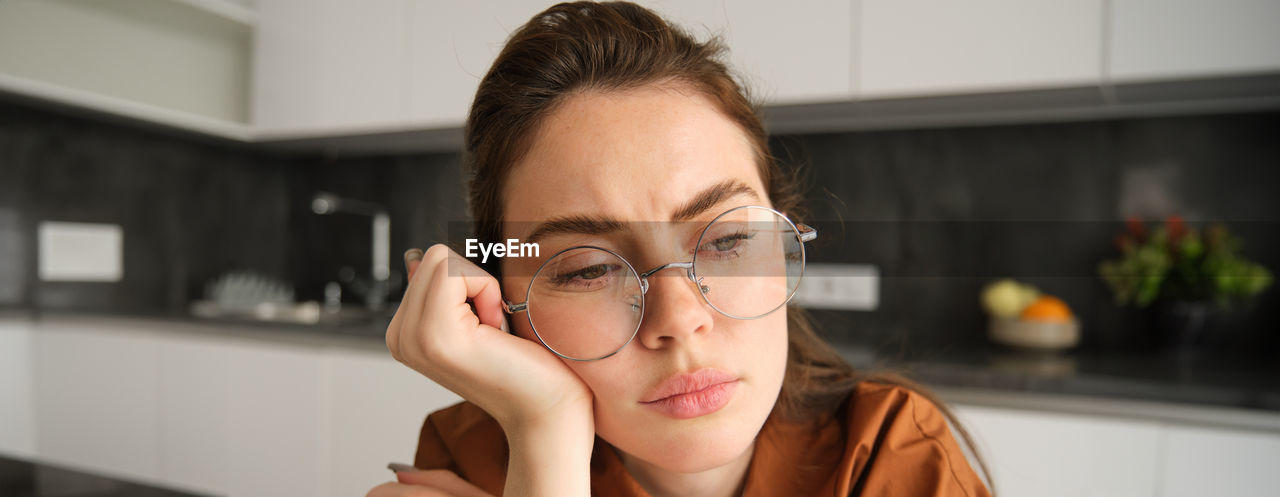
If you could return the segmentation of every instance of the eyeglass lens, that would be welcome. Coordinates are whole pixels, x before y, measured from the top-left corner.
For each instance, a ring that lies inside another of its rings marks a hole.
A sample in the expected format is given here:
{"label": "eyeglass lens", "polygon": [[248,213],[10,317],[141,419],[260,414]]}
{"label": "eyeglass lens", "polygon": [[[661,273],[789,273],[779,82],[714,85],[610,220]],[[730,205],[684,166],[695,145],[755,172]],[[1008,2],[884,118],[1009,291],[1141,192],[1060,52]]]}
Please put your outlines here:
{"label": "eyeglass lens", "polygon": [[[531,282],[528,297],[528,318],[540,340],[556,353],[572,359],[591,360],[609,356],[628,344],[637,331],[644,313],[644,302],[640,279],[634,268],[617,255],[603,249],[580,247],[558,254],[544,264]],[[693,272],[706,302],[725,315],[740,319],[757,318],[780,308],[796,289],[803,267],[803,245],[790,222],[771,210],[760,208],[738,208],[725,213],[704,230],[695,250]]]}

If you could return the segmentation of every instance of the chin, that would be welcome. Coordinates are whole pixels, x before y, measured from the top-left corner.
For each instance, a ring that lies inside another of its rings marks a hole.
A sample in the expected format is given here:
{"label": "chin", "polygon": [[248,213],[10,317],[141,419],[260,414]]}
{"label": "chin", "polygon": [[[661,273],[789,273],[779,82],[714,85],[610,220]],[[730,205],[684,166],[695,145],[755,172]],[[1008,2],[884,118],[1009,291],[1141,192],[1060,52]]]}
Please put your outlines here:
{"label": "chin", "polygon": [[723,466],[737,459],[750,449],[757,433],[753,431],[739,436],[721,437],[714,439],[687,442],[674,445],[658,452],[653,459],[647,459],[650,463],[669,471],[683,473],[696,473]]}
{"label": "chin", "polygon": [[732,410],[727,409],[701,418],[679,420],[643,414],[646,418],[643,423],[632,420],[619,420],[615,423],[601,423],[597,417],[597,433],[620,451],[668,471],[684,473],[692,473],[704,471],[728,464],[750,449],[768,412],[756,413],[760,409]]}

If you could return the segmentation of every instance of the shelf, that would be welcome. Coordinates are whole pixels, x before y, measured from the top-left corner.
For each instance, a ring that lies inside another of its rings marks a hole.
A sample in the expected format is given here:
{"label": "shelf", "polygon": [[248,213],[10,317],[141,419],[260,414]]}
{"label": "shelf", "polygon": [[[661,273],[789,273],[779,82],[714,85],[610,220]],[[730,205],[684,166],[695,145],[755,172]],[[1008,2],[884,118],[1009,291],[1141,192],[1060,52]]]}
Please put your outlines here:
{"label": "shelf", "polygon": [[92,92],[0,73],[0,93],[11,93],[64,105],[96,111],[164,126],[242,142],[250,141],[252,137],[251,129],[247,124],[232,122]]}
{"label": "shelf", "polygon": [[256,25],[257,21],[257,12],[238,4],[225,0],[172,0],[178,3],[186,5],[243,25],[247,27],[252,27]]}

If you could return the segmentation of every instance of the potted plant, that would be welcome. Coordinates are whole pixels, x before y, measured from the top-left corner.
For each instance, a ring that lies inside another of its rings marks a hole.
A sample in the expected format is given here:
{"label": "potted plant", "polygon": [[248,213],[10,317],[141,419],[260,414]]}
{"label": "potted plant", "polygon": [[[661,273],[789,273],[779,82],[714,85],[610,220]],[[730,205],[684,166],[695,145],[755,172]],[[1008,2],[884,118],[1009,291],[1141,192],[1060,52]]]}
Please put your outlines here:
{"label": "potted plant", "polygon": [[1139,219],[1127,219],[1125,232],[1117,236],[1116,244],[1121,254],[1121,258],[1100,262],[1098,273],[1113,293],[1117,304],[1145,309],[1155,313],[1154,319],[1164,342],[1178,348],[1188,347],[1196,341],[1213,314],[1227,312],[1263,291],[1272,283],[1273,276],[1265,267],[1245,259],[1238,254],[1242,242],[1219,223],[1200,230],[1190,226],[1176,214],[1149,230]]}

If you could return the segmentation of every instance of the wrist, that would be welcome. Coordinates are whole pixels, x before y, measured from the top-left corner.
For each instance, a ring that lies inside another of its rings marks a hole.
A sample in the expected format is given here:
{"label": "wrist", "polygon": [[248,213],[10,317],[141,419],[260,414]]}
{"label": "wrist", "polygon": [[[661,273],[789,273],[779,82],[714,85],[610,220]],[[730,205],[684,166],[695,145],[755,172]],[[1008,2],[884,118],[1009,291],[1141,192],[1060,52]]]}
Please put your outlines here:
{"label": "wrist", "polygon": [[590,492],[590,461],[595,436],[593,420],[588,410],[586,416],[572,415],[527,420],[504,429],[508,442],[509,456],[506,487],[503,495],[519,496],[587,496]]}

